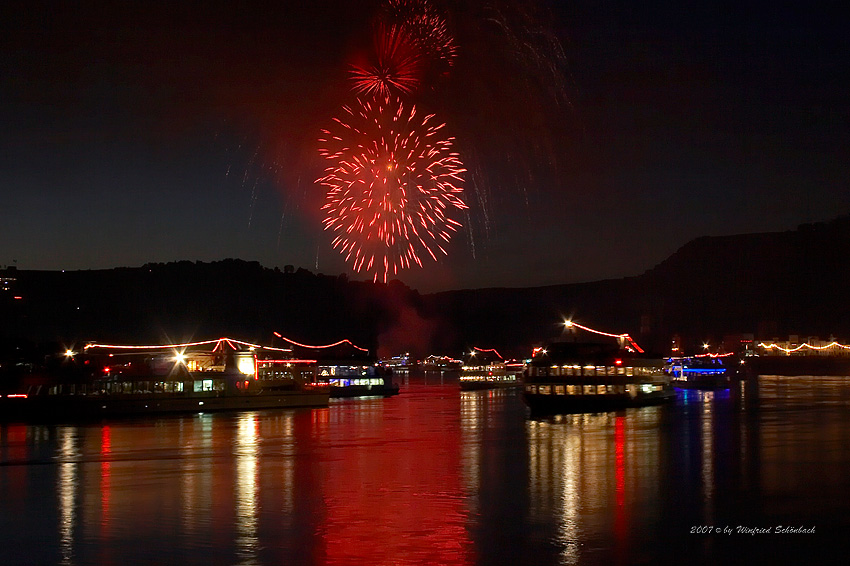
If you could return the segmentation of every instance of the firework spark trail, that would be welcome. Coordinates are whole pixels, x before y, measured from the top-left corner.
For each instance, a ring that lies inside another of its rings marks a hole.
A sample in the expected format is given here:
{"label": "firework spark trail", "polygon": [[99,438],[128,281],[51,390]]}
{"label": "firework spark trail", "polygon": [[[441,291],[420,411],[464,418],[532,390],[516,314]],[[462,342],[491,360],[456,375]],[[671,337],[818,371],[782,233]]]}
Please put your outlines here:
{"label": "firework spark trail", "polygon": [[360,95],[387,96],[393,94],[412,94],[419,85],[420,63],[420,55],[418,49],[402,26],[377,22],[374,33],[374,58],[369,62],[351,65],[350,73],[354,91]]}
{"label": "firework spark trail", "polygon": [[284,223],[286,213],[285,209],[281,214],[277,239],[277,247],[276,249],[279,253],[280,249],[280,245],[281,239]]}
{"label": "firework spark trail", "polygon": [[457,47],[444,16],[429,0],[386,0],[382,7],[383,16],[387,21],[400,25],[409,35],[425,57],[437,68],[438,73],[446,70],[438,67],[452,67],[457,51]]}
{"label": "firework spark trail", "polygon": [[[500,30],[500,34],[516,60],[532,72],[534,76],[540,77],[540,82],[546,86],[555,104],[571,106],[566,78],[567,58],[560,41],[552,29],[537,22],[545,18],[535,17],[530,8],[526,7],[521,3],[512,2],[503,7],[495,4],[488,7],[486,20]],[[531,85],[527,83],[526,88],[531,89]]]}
{"label": "firework spark trail", "polygon": [[343,117],[334,119],[331,128],[324,130],[319,154],[333,163],[316,182],[328,188],[323,208],[325,229],[334,232],[333,247],[343,254],[354,270],[372,273],[374,280],[386,281],[389,275],[416,265],[423,267],[422,258],[437,260],[437,254],[448,254],[444,246],[462,224],[450,216],[456,211],[468,208],[461,197],[464,169],[458,154],[452,150],[453,138],[443,136],[444,124],[437,124],[433,114],[423,115],[412,105],[406,106],[397,98],[385,97],[381,99],[363,101],[358,99],[356,105],[343,107]]}

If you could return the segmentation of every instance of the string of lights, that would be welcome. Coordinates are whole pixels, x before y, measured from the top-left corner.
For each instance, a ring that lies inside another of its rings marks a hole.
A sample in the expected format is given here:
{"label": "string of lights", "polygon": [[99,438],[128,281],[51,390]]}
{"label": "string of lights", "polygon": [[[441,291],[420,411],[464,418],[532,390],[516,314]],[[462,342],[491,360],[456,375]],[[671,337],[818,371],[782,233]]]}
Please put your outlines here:
{"label": "string of lights", "polygon": [[483,352],[491,352],[496,354],[500,359],[505,359],[495,350],[497,349],[484,349],[476,347],[473,347],[473,350],[472,355],[474,355],[474,351]]}
{"label": "string of lights", "polygon": [[640,353],[644,353],[644,351],[627,333],[621,334],[617,334],[609,333],[593,329],[574,322],[570,320],[568,320],[563,323],[568,328],[577,328],[582,330],[600,335],[611,337],[624,339],[628,341],[631,346]]}
{"label": "string of lights", "polygon": [[364,352],[368,352],[368,349],[357,346],[348,339],[344,339],[328,345],[308,345],[297,342],[283,336],[277,332],[273,332],[274,335],[287,342],[296,346],[314,349],[325,349],[347,343],[356,349]]}
{"label": "string of lights", "polygon": [[216,340],[212,340],[192,342],[168,344],[148,345],[129,345],[107,344],[93,343],[85,345],[84,350],[99,348],[104,349],[131,350],[151,350],[170,349],[175,350],[204,345],[215,344],[212,350],[214,352],[221,348],[226,344],[234,350],[239,350],[234,344],[238,344],[247,347],[256,349],[286,352],[290,352],[290,349],[264,346],[230,338],[223,337]]}
{"label": "string of lights", "polygon": [[762,342],[758,344],[758,346],[766,349],[775,349],[780,350],[786,353],[791,353],[799,351],[805,348],[812,350],[823,350],[835,347],[843,349],[850,349],[850,345],[844,345],[834,341],[829,344],[822,346],[816,346],[805,343],[799,345],[793,348],[787,348],[774,343],[767,344]]}

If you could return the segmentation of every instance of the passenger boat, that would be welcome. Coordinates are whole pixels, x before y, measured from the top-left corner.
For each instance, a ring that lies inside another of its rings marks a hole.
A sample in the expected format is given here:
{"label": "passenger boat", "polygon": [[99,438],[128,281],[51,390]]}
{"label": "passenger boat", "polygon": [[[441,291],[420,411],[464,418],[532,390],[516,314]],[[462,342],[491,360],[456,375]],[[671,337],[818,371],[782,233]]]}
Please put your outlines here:
{"label": "passenger boat", "polygon": [[317,377],[317,382],[328,386],[331,398],[370,396],[390,396],[399,394],[399,385],[393,382],[393,370],[376,365],[368,365],[347,363],[338,361],[324,361],[318,366]]}
{"label": "passenger boat", "polygon": [[710,389],[725,389],[730,387],[730,370],[724,362],[724,357],[708,354],[689,357],[672,357],[667,360],[665,371],[670,377],[673,388]]}
{"label": "passenger boat", "polygon": [[523,399],[533,413],[544,414],[591,412],[664,403],[676,398],[668,376],[664,371],[664,358],[647,355],[627,334],[618,335],[600,332],[571,322],[567,328],[576,328],[616,338],[617,342],[580,342],[572,335],[550,343],[546,347],[536,348],[528,368],[523,389]]}
{"label": "passenger boat", "polygon": [[296,357],[315,358],[316,370],[315,382],[328,388],[330,398],[373,396],[391,396],[399,394],[400,389],[399,384],[394,382],[393,366],[379,363],[370,355],[369,350],[356,345],[347,339],[325,345],[309,345],[293,341],[275,332],[274,335],[282,340],[294,350]]}
{"label": "passenger boat", "polygon": [[850,345],[839,343],[833,340],[824,341],[811,338],[800,344],[795,340],[778,343],[772,342],[762,342],[758,344],[756,355],[746,358],[745,371],[749,376],[768,375],[793,376],[850,376]]}
{"label": "passenger boat", "polygon": [[93,419],[147,414],[328,406],[329,388],[314,380],[316,360],[293,359],[289,350],[261,346],[227,338],[212,341],[152,346],[136,346],[88,344],[82,353],[66,352],[64,362],[53,371],[29,378],[21,391],[3,396],[0,406],[0,418],[33,420],[50,419]]}
{"label": "passenger boat", "polygon": [[475,347],[464,358],[459,381],[461,390],[475,390],[518,387],[521,383],[515,365],[509,372],[506,360],[494,349],[483,349]]}

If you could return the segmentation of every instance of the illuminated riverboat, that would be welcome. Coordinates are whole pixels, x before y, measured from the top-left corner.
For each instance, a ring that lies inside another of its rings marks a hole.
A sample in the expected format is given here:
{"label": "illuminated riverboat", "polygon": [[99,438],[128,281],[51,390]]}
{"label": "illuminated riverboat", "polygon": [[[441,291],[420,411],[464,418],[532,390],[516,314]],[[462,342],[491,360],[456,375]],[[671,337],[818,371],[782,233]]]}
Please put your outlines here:
{"label": "illuminated riverboat", "polygon": [[676,398],[668,376],[664,371],[664,358],[648,356],[627,334],[618,335],[600,332],[568,321],[567,326],[615,338],[617,342],[581,342],[563,339],[535,349],[527,373],[523,389],[523,399],[534,414],[552,414],[601,411],[664,403]]}
{"label": "illuminated riverboat", "polygon": [[0,415],[4,419],[91,419],[149,414],[328,406],[328,387],[314,381],[316,360],[292,359],[290,349],[271,348],[227,338],[217,340],[169,345],[139,346],[88,344],[81,353],[67,351],[64,363],[54,371],[27,379],[21,391],[3,396]]}
{"label": "illuminated riverboat", "polygon": [[399,384],[393,381],[394,372],[392,367],[386,367],[380,363],[376,363],[370,355],[369,350],[356,345],[347,339],[325,345],[309,345],[293,341],[275,332],[274,335],[290,345],[299,356],[315,358],[315,382],[327,387],[331,398],[371,396],[395,396],[400,392]]}
{"label": "illuminated riverboat", "polygon": [[748,375],[817,376],[850,376],[850,345],[839,343],[835,340],[823,341],[814,338],[810,338],[800,344],[795,338],[782,342],[762,342],[757,345],[756,355],[746,358],[744,368]]}
{"label": "illuminated riverboat", "polygon": [[521,383],[519,376],[513,365],[510,372],[505,359],[494,349],[473,348],[464,358],[459,381],[460,389],[465,390],[475,390],[518,387]]}
{"label": "illuminated riverboat", "polygon": [[664,371],[669,375],[674,388],[707,389],[722,389],[729,388],[731,369],[726,365],[727,359],[731,359],[731,355],[726,356],[710,354],[687,357],[674,357],[668,358]]}

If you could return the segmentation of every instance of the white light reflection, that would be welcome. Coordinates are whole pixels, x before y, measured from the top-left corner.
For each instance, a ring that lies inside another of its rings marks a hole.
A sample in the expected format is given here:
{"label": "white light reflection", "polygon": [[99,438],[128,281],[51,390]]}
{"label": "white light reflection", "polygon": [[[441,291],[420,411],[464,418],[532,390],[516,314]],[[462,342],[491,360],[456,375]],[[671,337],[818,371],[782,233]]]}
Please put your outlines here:
{"label": "white light reflection", "polygon": [[712,402],[714,398],[714,391],[701,391],[700,396],[703,405],[701,425],[702,463],[701,476],[702,474],[704,509],[704,520],[705,524],[712,524],[713,520],[714,484],[713,457],[713,419]]}
{"label": "white light reflection", "polygon": [[212,515],[212,466],[208,458],[212,457],[213,423],[213,416],[209,414],[200,414],[195,417],[181,421],[180,426],[181,477],[182,483],[181,495],[182,499],[182,524],[184,536],[189,540],[195,540],[207,532]]}
{"label": "white light reflection", "polygon": [[582,493],[594,500],[596,495],[587,493],[588,487],[591,491],[598,486],[591,481],[589,485],[582,486],[582,470],[588,465],[584,458],[589,455],[585,450],[583,438],[589,415],[565,415],[554,417],[554,422],[530,421],[526,424],[529,438],[529,474],[531,495],[532,515],[560,517],[556,538],[562,548],[561,563],[566,564],[578,564],[582,532],[580,512]]}
{"label": "white light reflection", "polygon": [[[577,564],[579,557],[579,546],[578,542],[581,535],[579,511],[580,501],[580,486],[582,447],[582,436],[573,434],[566,437],[563,442],[564,446],[563,460],[559,465],[563,473],[563,483],[561,500],[563,504],[562,519],[560,526],[560,537],[565,545],[563,557],[567,564]],[[572,415],[573,425],[578,425],[579,415]]]}
{"label": "white light reflection", "polygon": [[295,509],[294,492],[295,472],[296,444],[293,419],[294,417],[294,412],[287,412],[282,416],[283,422],[282,436],[284,440],[282,448],[282,482],[283,490],[282,519],[290,525],[294,515]]}
{"label": "white light reflection", "polygon": [[481,421],[482,405],[485,398],[473,391],[462,391],[460,395],[461,454],[462,460],[463,486],[467,493],[471,495],[468,505],[469,512],[474,515],[480,512],[480,499],[479,495],[481,478],[481,440],[483,425]]}
{"label": "white light reflection", "polygon": [[[748,427],[742,424],[738,427],[739,435],[739,451],[742,456],[740,460],[740,467],[739,472],[741,478],[747,478],[746,470],[748,463]],[[741,380],[739,384],[739,391],[742,407],[746,407],[746,403],[748,400],[745,391],[745,380]]]}
{"label": "white light reflection", "polygon": [[74,563],[74,545],[73,540],[76,518],[76,491],[78,470],[77,453],[77,430],[73,428],[62,428],[58,432],[60,446],[59,450],[60,458],[57,490],[59,502],[59,543],[62,565],[70,565]]}
{"label": "white light reflection", "polygon": [[239,420],[235,446],[236,466],[235,498],[236,544],[236,552],[239,559],[239,564],[248,566],[258,564],[257,552],[258,548],[258,481],[257,475],[258,463],[258,429],[259,421],[256,413],[246,413]]}

